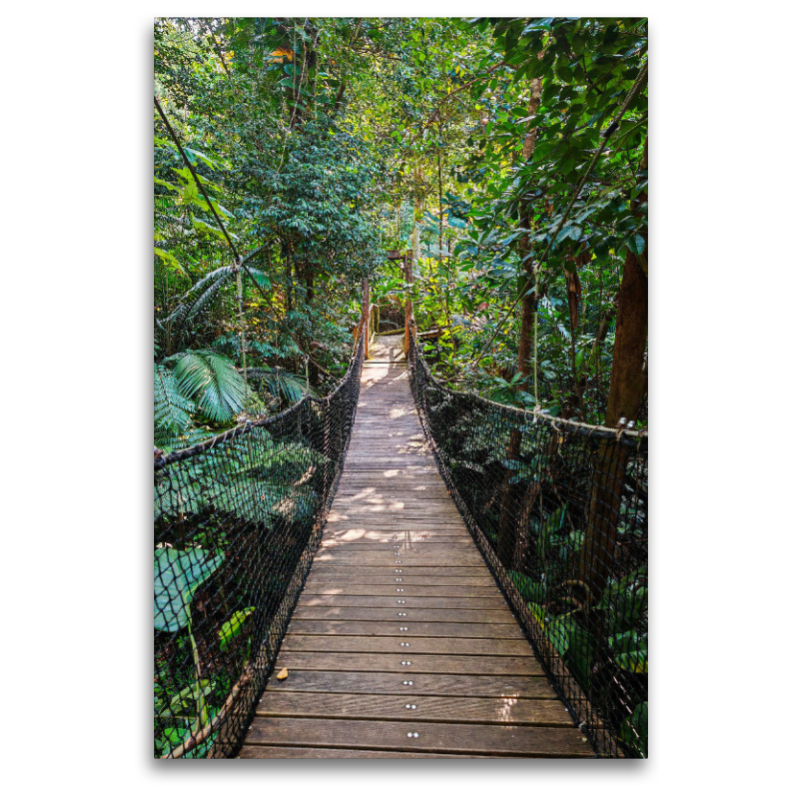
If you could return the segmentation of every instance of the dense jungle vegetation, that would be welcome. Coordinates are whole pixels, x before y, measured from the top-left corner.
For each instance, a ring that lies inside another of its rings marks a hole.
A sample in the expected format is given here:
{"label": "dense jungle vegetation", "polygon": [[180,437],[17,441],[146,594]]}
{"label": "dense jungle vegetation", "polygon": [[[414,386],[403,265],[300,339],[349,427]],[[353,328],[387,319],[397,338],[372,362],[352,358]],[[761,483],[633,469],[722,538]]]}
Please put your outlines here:
{"label": "dense jungle vegetation", "polygon": [[[165,451],[183,448],[244,418],[280,411],[307,392],[323,394],[343,373],[351,348],[363,277],[368,277],[384,331],[399,327],[407,287],[396,262],[386,261],[387,250],[412,251],[415,313],[420,330],[433,331],[425,346],[436,375],[453,387],[477,391],[496,400],[593,423],[647,425],[647,28],[646,19],[357,19],[229,18],[225,19],[158,19],[155,26],[155,159],[154,340],[155,446]],[[183,145],[191,170],[175,144]]]}
{"label": "dense jungle vegetation", "polygon": [[[382,332],[401,328],[409,294],[432,373],[447,386],[582,422],[641,428],[647,426],[647,25],[645,19],[344,19],[237,18],[233,19],[158,19],[155,28],[155,102],[154,399],[156,455],[186,448],[242,421],[283,411],[307,394],[323,396],[341,379],[350,357],[366,278]],[[209,604],[197,592],[236,566],[231,514],[260,529],[284,571],[271,577],[270,590],[279,600],[322,500],[320,457],[306,441],[280,449],[261,428],[248,444],[183,467],[183,485],[157,474],[155,518],[156,756],[180,747],[218,715],[234,685],[234,641],[248,660],[260,605],[249,582],[229,579],[220,619],[191,610]],[[483,528],[542,629],[584,689],[594,693],[610,673],[600,671],[585,618],[591,597],[611,666],[632,687],[624,705],[608,711],[625,746],[647,754],[646,460],[599,456],[620,471],[620,525],[605,531],[578,502],[545,490],[554,453],[532,454],[518,432],[509,445],[476,443],[468,416],[449,441],[451,469],[480,470],[486,488],[493,469],[504,477],[480,502]],[[552,586],[570,584],[567,564],[624,540],[627,566],[619,575],[589,560],[574,581],[588,593],[582,599],[555,597]],[[516,525],[506,508],[528,507],[522,526],[541,549],[527,561],[515,554]],[[586,474],[584,495],[601,504],[609,490]],[[229,493],[214,495],[225,455],[239,460],[225,474]],[[387,253],[406,254],[410,278]],[[249,495],[264,501],[244,512],[238,499]],[[188,757],[203,757],[213,745],[211,736]],[[175,537],[191,524],[196,528],[190,543]]]}

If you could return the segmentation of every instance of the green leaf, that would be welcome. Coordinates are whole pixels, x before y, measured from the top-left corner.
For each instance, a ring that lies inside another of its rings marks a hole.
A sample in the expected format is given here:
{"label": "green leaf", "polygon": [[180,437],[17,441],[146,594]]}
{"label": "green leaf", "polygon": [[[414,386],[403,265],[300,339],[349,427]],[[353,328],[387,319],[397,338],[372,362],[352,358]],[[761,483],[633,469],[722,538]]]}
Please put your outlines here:
{"label": "green leaf", "polygon": [[629,239],[629,246],[632,251],[637,255],[643,254],[646,246],[646,244],[644,237],[637,233]]}
{"label": "green leaf", "polygon": [[244,408],[245,394],[245,385],[243,379],[232,362],[218,354],[205,351],[195,351],[182,356],[175,367],[175,374],[180,392],[195,402],[199,410],[214,422],[229,422]]}
{"label": "green leaf", "polygon": [[215,169],[215,164],[208,156],[197,150],[186,147],[183,147],[184,151],[190,156],[190,162],[194,164],[198,158],[211,169]]}
{"label": "green leaf", "polygon": [[620,739],[646,758],[647,754],[648,728],[648,703],[645,701],[634,708],[633,713],[624,720],[620,728]]}
{"label": "green leaf", "polygon": [[570,618],[559,618],[547,625],[545,629],[548,638],[562,657],[566,654],[569,648],[571,627],[574,627],[574,621]]}
{"label": "green leaf", "polygon": [[173,696],[167,703],[159,714],[160,717],[180,716],[190,713],[194,713],[194,707],[199,699],[209,696],[213,689],[213,684],[208,679],[202,679],[199,683],[193,682],[192,684]]}
{"label": "green leaf", "polygon": [[535,582],[530,577],[515,571],[509,571],[509,575],[525,601],[531,603],[539,604],[544,602],[546,598],[545,585]]}
{"label": "green leaf", "polygon": [[249,616],[254,612],[255,607],[251,607],[234,612],[230,618],[222,626],[219,632],[220,644],[220,650],[224,652],[228,649],[230,642],[241,633]]}
{"label": "green leaf", "polygon": [[170,264],[176,268],[183,276],[188,277],[186,272],[178,261],[174,255],[160,248],[154,247],[154,253],[166,263]]}
{"label": "green leaf", "polygon": [[527,605],[533,616],[541,627],[544,628],[546,615],[544,608],[540,605],[532,602],[529,602]]}
{"label": "green leaf", "polygon": [[634,651],[636,652],[625,653],[615,657],[616,663],[623,669],[629,672],[636,673],[648,673],[648,657],[646,651]]}
{"label": "green leaf", "polygon": [[154,629],[164,632],[178,632],[190,623],[190,607],[195,591],[217,570],[224,560],[224,556],[221,551],[214,555],[201,548],[184,551],[164,547],[155,551],[154,564]]}

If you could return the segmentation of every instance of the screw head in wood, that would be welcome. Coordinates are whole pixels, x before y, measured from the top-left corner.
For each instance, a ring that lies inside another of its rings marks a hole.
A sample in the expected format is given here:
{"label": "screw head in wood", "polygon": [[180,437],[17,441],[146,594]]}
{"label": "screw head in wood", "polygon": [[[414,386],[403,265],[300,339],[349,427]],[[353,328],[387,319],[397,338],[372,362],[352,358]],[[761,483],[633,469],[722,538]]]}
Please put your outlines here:
{"label": "screw head in wood", "polygon": [[417,709],[417,705],[415,704],[407,704],[406,703],[405,708],[408,709],[412,710]]}
{"label": "screw head in wood", "polygon": [[410,738],[419,738],[419,733],[417,732],[410,732],[406,735]]}
{"label": "screw head in wood", "polygon": [[413,682],[414,681],[406,680],[401,683],[406,686],[410,686],[414,685]]}

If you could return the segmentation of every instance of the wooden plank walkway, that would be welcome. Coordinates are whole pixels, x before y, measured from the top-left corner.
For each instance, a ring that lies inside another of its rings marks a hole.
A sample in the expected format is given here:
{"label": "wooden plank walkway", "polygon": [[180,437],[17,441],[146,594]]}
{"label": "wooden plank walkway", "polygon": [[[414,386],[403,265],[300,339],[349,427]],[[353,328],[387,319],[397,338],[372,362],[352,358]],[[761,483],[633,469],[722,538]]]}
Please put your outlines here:
{"label": "wooden plank walkway", "polygon": [[239,758],[357,758],[594,757],[592,749],[555,694],[453,504],[426,444],[414,405],[402,349],[402,336],[378,338],[370,361],[364,363],[357,416],[341,480],[314,563],[277,658],[276,673],[286,667],[289,674],[282,682],[271,676]]}

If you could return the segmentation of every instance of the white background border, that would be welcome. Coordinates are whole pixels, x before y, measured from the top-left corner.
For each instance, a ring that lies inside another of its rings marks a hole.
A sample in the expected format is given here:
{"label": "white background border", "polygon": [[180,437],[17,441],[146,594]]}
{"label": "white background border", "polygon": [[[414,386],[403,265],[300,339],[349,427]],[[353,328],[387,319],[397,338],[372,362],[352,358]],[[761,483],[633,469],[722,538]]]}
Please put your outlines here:
{"label": "white background border", "polygon": [[[103,3],[36,4],[4,12],[2,160],[3,208],[2,421],[4,425],[2,729],[7,797],[172,797],[345,798],[492,797],[634,797],[786,795],[796,744],[795,724],[798,551],[798,423],[795,324],[798,295],[796,33],[799,13],[778,2],[716,4],[693,2],[415,2],[401,3],[164,3],[162,8]],[[320,16],[621,15],[650,16],[651,406],[651,757],[647,763],[492,761],[249,762],[154,764],[150,756],[152,638],[150,625],[151,313],[152,16],[286,14]]]}

